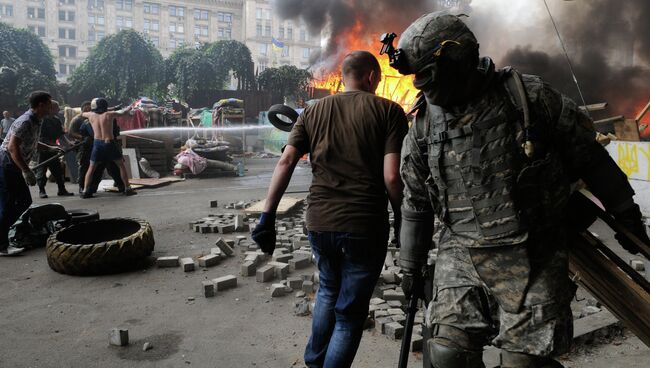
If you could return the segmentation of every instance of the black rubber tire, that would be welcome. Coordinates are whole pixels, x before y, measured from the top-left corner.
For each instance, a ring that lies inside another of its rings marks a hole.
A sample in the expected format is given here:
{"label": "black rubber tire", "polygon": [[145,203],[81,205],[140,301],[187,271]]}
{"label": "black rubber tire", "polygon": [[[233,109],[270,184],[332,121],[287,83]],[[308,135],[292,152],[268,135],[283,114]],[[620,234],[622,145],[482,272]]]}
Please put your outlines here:
{"label": "black rubber tire", "polygon": [[[272,125],[277,128],[283,131],[288,132],[292,130],[293,126],[297,120],[299,115],[297,111],[290,107],[282,104],[277,104],[270,107],[268,111],[268,118]],[[280,119],[277,115],[282,115],[290,119],[291,123],[286,122]]]}
{"label": "black rubber tire", "polygon": [[[132,270],[141,265],[153,251],[155,242],[152,229],[149,223],[143,220],[126,218],[113,218],[111,219],[97,220],[71,226],[51,235],[47,240],[46,251],[49,266],[54,270],[60,273],[80,276],[110,274]],[[118,229],[129,234],[121,238],[114,240],[108,239]],[[98,238],[98,243],[93,243],[86,239],[78,241],[68,240],[77,237]]]}
{"label": "black rubber tire", "polygon": [[73,210],[68,210],[67,213],[71,216],[71,220],[70,224],[73,225],[84,222],[99,220],[100,216],[98,212],[93,210],[83,209],[75,209]]}

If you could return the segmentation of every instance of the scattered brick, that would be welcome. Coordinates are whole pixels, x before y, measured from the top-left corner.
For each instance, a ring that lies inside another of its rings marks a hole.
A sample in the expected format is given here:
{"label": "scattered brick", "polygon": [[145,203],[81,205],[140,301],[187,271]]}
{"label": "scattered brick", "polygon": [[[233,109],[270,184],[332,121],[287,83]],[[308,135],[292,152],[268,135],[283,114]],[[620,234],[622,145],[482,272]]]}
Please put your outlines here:
{"label": "scattered brick", "polygon": [[190,272],[195,270],[195,263],[193,259],[188,257],[186,258],[184,258],[180,259],[180,263],[182,267],[184,272]]}
{"label": "scattered brick", "polygon": [[216,265],[220,262],[220,256],[214,254],[211,254],[198,258],[199,264],[199,266],[204,267],[212,267]]}
{"label": "scattered brick", "polygon": [[206,298],[213,297],[215,296],[215,286],[213,282],[211,281],[202,281],[202,285],[203,293]]}
{"label": "scattered brick", "polygon": [[234,288],[237,286],[237,278],[233,275],[229,275],[221,277],[212,280],[212,281],[215,285],[217,291],[221,291],[229,289]]}
{"label": "scattered brick", "polygon": [[163,257],[158,257],[156,261],[157,266],[161,268],[168,267],[177,267],[179,264],[179,257],[177,256],[167,256]]}
{"label": "scattered brick", "polygon": [[274,278],[275,272],[275,267],[274,267],[270,265],[266,265],[256,270],[256,281],[259,282],[266,282],[270,281]]}
{"label": "scattered brick", "polygon": [[240,270],[240,274],[245,277],[254,276],[256,272],[256,263],[255,263],[251,261],[246,261],[241,265]]}
{"label": "scattered brick", "polygon": [[129,342],[128,329],[114,328],[110,330],[109,337],[109,341],[110,345],[119,346],[125,346],[129,344]]}

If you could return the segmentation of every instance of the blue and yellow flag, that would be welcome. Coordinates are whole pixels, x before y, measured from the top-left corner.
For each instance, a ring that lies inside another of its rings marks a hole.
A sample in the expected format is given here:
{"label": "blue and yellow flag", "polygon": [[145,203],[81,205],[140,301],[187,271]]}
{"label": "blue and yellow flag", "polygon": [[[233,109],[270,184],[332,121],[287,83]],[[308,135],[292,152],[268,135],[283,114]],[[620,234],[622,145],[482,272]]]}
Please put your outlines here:
{"label": "blue and yellow flag", "polygon": [[284,47],[284,43],[274,38],[272,38],[272,44],[273,50],[277,52],[282,51],[282,50]]}

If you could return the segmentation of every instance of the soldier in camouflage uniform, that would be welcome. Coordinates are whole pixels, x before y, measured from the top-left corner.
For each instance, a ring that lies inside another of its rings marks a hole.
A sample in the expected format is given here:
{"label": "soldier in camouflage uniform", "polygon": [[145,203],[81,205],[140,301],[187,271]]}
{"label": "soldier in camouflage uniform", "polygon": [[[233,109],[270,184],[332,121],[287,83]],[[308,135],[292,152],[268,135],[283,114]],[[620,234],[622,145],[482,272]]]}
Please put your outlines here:
{"label": "soldier in camouflage uniform", "polygon": [[[413,293],[411,279],[425,267],[436,215],[445,228],[440,241],[434,277],[433,300],[428,304],[426,321],[434,336],[426,344],[433,368],[483,367],[482,350],[488,343],[501,348],[501,367],[563,367],[550,356],[567,352],[572,338],[572,314],[569,305],[576,288],[568,276],[567,237],[567,210],[571,184],[581,178],[615,218],[639,237],[647,241],[639,208],[632,200],[633,191],[624,174],[595,140],[596,133],[589,118],[580,111],[574,102],[548,86],[538,76],[522,75],[511,69],[497,70],[490,58],[479,58],[477,42],[473,34],[458,17],[440,12],[426,15],[412,24],[401,36],[396,54],[391,56],[391,64],[403,74],[415,74],[414,85],[424,93],[417,105],[416,119],[403,144],[401,173],[405,188],[402,212],[400,265],[405,276],[402,285],[406,295]],[[637,253],[635,245],[621,242],[628,251]]]}

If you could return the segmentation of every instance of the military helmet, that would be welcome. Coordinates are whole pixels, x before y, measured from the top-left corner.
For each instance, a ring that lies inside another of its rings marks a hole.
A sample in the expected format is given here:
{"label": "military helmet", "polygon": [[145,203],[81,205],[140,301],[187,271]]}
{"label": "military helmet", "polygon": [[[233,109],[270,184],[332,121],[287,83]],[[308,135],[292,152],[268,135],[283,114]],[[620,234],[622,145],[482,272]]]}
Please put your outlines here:
{"label": "military helmet", "polygon": [[[394,66],[403,75],[420,73],[435,64],[436,60],[443,55],[455,58],[465,57],[471,55],[476,55],[477,60],[478,43],[473,33],[459,17],[443,11],[425,14],[409,26],[400,37],[397,48],[402,60]],[[465,51],[472,51],[471,54]]]}
{"label": "military helmet", "polygon": [[106,112],[108,109],[108,101],[103,98],[94,98],[91,102],[91,111],[100,114]]}

